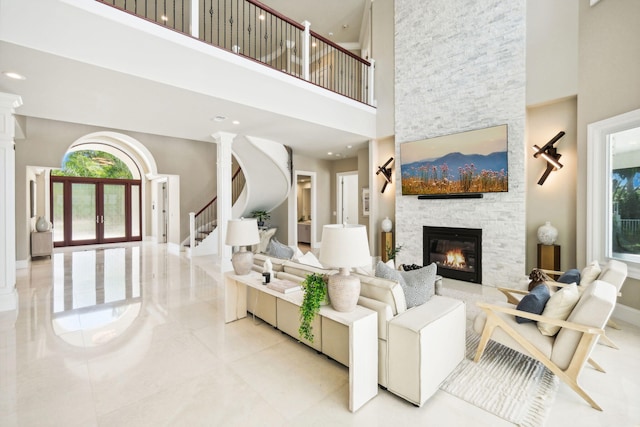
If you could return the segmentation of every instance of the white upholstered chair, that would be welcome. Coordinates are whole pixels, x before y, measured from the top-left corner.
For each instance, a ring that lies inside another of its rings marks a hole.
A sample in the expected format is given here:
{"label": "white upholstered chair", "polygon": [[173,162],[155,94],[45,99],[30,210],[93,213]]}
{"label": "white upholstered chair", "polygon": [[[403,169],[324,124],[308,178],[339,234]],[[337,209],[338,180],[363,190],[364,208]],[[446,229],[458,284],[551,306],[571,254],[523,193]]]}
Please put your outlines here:
{"label": "white upholstered chair", "polygon": [[[483,310],[474,320],[474,328],[481,336],[474,361],[479,361],[489,340],[497,342],[536,359],[542,363],[583,398],[595,409],[603,410],[578,384],[578,378],[585,364],[589,362],[596,370],[605,371],[589,357],[598,340],[604,336],[604,327],[609,319],[616,303],[617,291],[614,285],[597,279],[584,289],[566,321],[555,319],[518,310],[514,305],[506,303],[495,305],[479,302],[478,306]],[[535,323],[517,323],[515,316],[531,319],[535,321],[560,326],[559,332],[553,336],[547,336],[542,334]]]}

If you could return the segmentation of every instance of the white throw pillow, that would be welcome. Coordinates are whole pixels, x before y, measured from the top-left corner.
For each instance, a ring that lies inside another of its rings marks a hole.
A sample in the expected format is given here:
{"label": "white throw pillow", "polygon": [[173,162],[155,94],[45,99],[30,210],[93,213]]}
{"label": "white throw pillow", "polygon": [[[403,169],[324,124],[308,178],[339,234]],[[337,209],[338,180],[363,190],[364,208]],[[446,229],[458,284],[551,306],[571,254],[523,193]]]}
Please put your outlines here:
{"label": "white throw pillow", "polygon": [[597,260],[593,261],[588,265],[581,271],[580,280],[580,286],[586,286],[590,284],[597,279],[601,272],[601,269]]}
{"label": "white throw pillow", "polygon": [[322,264],[319,261],[314,254],[310,251],[309,251],[301,257],[299,257],[296,261],[302,264],[307,265],[318,268],[323,268]]}
{"label": "white throw pillow", "polygon": [[[577,285],[575,283],[562,288],[552,295],[547,302],[542,314],[544,316],[560,320],[566,320],[577,303],[580,296]],[[558,333],[561,328],[562,327],[539,321],[537,324],[538,328],[543,335],[549,336],[553,336]]]}
{"label": "white throw pillow", "polygon": [[269,228],[271,229],[263,230],[259,230],[260,242],[257,249],[257,253],[266,253],[267,251],[268,245],[271,239],[277,230],[277,228]]}

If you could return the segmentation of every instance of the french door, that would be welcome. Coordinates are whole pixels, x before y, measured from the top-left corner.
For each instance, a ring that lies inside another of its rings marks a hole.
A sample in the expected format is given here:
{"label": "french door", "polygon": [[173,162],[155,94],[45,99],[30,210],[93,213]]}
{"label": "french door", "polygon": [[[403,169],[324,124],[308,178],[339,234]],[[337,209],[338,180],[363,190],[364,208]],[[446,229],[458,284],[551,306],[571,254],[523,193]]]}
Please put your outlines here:
{"label": "french door", "polygon": [[132,241],[141,240],[141,180],[107,179],[68,177],[51,176],[51,206],[53,229],[54,247]]}

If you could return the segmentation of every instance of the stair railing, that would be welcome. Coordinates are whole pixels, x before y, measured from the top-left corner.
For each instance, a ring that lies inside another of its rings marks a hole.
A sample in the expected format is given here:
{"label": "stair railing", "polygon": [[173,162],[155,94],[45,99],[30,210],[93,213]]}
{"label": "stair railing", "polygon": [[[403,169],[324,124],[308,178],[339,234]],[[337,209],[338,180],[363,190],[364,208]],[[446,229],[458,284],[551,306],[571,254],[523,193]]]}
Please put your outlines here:
{"label": "stair railing", "polygon": [[[190,212],[190,248],[194,248],[209,234],[217,227],[217,195],[196,213]],[[237,201],[246,184],[246,180],[241,168],[238,168],[232,177],[232,205]]]}
{"label": "stair railing", "polygon": [[299,23],[255,0],[96,0],[202,41],[242,56],[360,102],[374,106],[374,61],[370,62],[310,30],[310,22]]}

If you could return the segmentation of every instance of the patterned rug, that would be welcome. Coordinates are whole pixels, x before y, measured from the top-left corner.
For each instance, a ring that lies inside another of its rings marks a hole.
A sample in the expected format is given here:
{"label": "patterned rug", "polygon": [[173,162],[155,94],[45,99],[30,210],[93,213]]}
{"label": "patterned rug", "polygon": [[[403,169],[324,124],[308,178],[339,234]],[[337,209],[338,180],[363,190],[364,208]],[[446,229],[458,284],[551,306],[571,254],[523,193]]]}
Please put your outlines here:
{"label": "patterned rug", "polygon": [[490,341],[479,363],[473,362],[480,336],[472,330],[467,330],[466,349],[466,357],[440,386],[441,389],[497,416],[520,426],[543,426],[555,399],[559,384],[559,379],[540,363],[529,357],[494,342]]}

